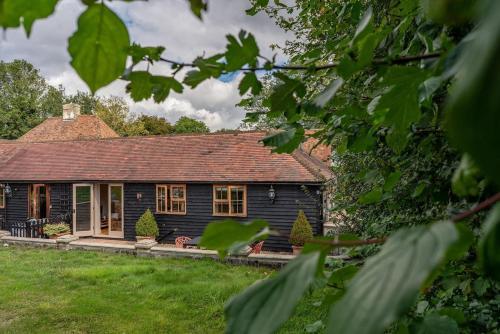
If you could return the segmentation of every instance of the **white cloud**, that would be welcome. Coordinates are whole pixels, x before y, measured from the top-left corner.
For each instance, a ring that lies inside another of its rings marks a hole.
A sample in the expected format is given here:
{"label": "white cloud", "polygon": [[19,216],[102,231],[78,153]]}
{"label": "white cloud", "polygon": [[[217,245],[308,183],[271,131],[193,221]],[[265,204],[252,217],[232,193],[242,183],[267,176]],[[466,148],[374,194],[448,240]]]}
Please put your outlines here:
{"label": "white cloud", "polygon": [[[283,44],[287,36],[266,15],[247,16],[243,11],[251,5],[246,1],[222,0],[213,0],[209,2],[209,10],[201,22],[191,13],[186,0],[151,0],[147,2],[112,2],[111,6],[124,20],[129,27],[132,40],[143,45],[162,45],[166,47],[165,56],[174,60],[190,61],[205,52],[209,55],[223,50],[226,43],[225,35],[229,33],[237,34],[240,29],[244,29],[254,34],[264,55],[270,57],[273,53],[268,46],[273,43]],[[63,85],[70,94],[87,88],[68,63],[70,59],[67,50],[67,39],[76,28],[76,19],[84,8],[78,0],[66,0],[60,2],[54,15],[48,19],[36,22],[30,40],[26,39],[24,32],[20,29],[7,31],[6,38],[0,41],[0,59],[6,61],[22,58],[32,62],[52,85]],[[123,82],[116,82],[99,91],[99,95],[111,94],[126,97],[132,111],[165,116],[169,121],[174,121],[183,115],[202,120],[213,130],[236,127],[243,117],[243,111],[235,106],[239,99],[237,87],[241,74],[236,80],[225,82],[213,79],[202,84],[194,90],[186,88],[183,94],[172,94],[163,104],[155,104],[151,101],[135,103],[126,96]],[[168,73],[168,68],[164,63],[154,67],[155,72]],[[185,72],[181,72],[178,76],[181,80]]]}

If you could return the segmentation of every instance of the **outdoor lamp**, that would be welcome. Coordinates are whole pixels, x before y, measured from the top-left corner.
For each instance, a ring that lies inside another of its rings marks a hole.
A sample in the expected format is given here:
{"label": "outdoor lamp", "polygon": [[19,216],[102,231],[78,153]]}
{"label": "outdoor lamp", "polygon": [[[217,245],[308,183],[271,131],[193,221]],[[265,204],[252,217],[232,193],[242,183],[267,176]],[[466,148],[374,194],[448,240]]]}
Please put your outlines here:
{"label": "outdoor lamp", "polygon": [[276,194],[275,189],[274,189],[272,185],[271,185],[268,192],[268,197],[273,204],[276,196]]}
{"label": "outdoor lamp", "polygon": [[4,186],[4,191],[6,196],[11,197],[12,193],[12,188],[11,190],[10,184],[9,186],[8,184]]}

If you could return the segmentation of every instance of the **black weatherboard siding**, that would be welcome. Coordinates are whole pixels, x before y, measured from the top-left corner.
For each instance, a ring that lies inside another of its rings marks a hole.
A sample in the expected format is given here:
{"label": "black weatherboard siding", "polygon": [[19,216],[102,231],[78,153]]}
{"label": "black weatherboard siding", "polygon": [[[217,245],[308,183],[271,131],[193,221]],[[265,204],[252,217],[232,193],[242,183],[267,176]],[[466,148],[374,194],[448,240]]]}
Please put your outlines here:
{"label": "black weatherboard siding", "polygon": [[[9,183],[12,190],[12,197],[6,197],[6,209],[0,209],[0,216],[4,217],[7,222],[22,222],[29,218],[28,199],[29,184],[25,183]],[[50,215],[51,218],[58,218],[62,215],[71,215],[72,203],[72,185],[65,183],[57,183],[55,184],[45,183],[50,189],[50,206],[51,204]]]}
{"label": "black weatherboard siding", "polygon": [[[135,239],[135,223],[149,207],[154,214],[160,229],[160,233],[164,235],[177,228],[177,231],[168,237],[167,241],[173,243],[176,236],[186,236],[193,237],[200,236],[208,223],[218,220],[231,219],[239,221],[247,221],[259,218],[267,220],[273,229],[278,231],[283,235],[279,237],[270,237],[265,243],[264,248],[269,250],[282,251],[290,251],[290,245],[287,237],[300,209],[304,211],[316,235],[320,235],[322,231],[321,206],[321,197],[317,193],[320,185],[313,185],[303,186],[299,185],[273,184],[277,196],[273,204],[267,196],[271,184],[247,184],[247,217],[214,217],[212,214],[213,184],[186,184],[187,210],[187,215],[156,214],[156,184],[148,183],[124,183],[124,231],[125,239],[131,240]],[[12,190],[12,197],[6,199],[6,209],[0,209],[0,215],[9,222],[22,222],[28,218],[28,183],[10,183]],[[68,213],[71,220],[72,202],[72,184],[66,183],[45,183],[50,187],[51,207],[51,218],[57,218]],[[137,193],[142,194],[142,199],[137,199]]]}
{"label": "black weatherboard siding", "polygon": [[[268,198],[268,192],[270,185],[262,184],[247,184],[247,217],[234,217],[230,218],[240,221],[246,221],[259,218],[267,220],[272,228],[281,232],[283,236],[277,237],[270,237],[265,243],[264,249],[275,250],[291,250],[287,237],[300,209],[304,210],[315,234],[321,234],[322,230],[321,211],[321,197],[317,193],[318,185],[304,187],[299,185],[272,185],[276,191],[276,198],[273,204]],[[213,217],[212,212],[213,184],[187,184],[187,215],[156,214],[156,184],[124,184],[124,194],[125,238],[131,240],[135,238],[135,223],[149,207],[154,213],[160,229],[160,233],[163,235],[177,228],[177,232],[165,239],[172,243],[177,236],[186,236],[193,237],[201,235],[207,224],[212,221],[227,219],[227,217]],[[137,193],[142,193],[142,199],[137,199]]]}

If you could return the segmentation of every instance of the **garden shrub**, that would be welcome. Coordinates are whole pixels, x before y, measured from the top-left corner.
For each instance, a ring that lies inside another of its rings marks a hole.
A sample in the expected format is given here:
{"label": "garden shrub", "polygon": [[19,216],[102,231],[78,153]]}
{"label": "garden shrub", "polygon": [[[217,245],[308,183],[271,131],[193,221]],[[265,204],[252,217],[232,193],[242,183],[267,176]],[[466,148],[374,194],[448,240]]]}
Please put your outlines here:
{"label": "garden shrub", "polygon": [[68,233],[70,232],[70,228],[68,224],[62,223],[59,223],[55,224],[46,224],[43,228],[43,232],[49,237],[54,235],[64,233]]}
{"label": "garden shrub", "polygon": [[147,209],[145,213],[141,216],[137,222],[135,227],[137,236],[148,237],[156,237],[159,235],[159,231],[155,218],[150,209]]}
{"label": "garden shrub", "polygon": [[289,241],[292,245],[297,246],[303,246],[305,243],[313,238],[312,228],[308,221],[306,216],[303,210],[300,210],[297,218],[293,225],[290,235]]}

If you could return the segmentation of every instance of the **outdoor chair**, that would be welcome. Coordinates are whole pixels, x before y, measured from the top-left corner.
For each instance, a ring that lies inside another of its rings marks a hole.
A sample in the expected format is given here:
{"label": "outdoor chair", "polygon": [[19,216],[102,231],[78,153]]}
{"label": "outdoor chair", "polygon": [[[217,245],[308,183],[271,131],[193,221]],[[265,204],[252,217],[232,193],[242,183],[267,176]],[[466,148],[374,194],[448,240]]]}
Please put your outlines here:
{"label": "outdoor chair", "polygon": [[192,240],[190,237],[184,236],[180,236],[175,239],[175,244],[176,248],[184,248],[186,242]]}
{"label": "outdoor chair", "polygon": [[264,244],[264,241],[260,241],[262,242],[259,242],[255,244],[250,248],[252,248],[251,253],[256,254],[260,254],[261,251]]}

